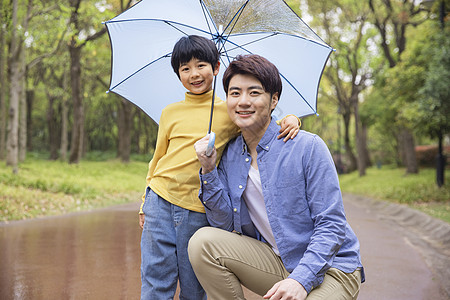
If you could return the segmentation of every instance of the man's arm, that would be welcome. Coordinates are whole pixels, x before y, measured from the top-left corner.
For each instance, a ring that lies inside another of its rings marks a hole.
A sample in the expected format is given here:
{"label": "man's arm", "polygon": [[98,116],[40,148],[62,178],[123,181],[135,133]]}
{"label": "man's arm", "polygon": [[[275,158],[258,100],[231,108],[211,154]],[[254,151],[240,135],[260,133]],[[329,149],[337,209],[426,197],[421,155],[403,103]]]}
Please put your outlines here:
{"label": "man's arm", "polygon": [[210,157],[206,156],[206,152],[209,136],[208,135],[195,143],[194,146],[198,158],[202,166],[200,173],[200,179],[201,185],[199,193],[199,197],[203,204],[204,205],[207,218],[211,226],[223,229],[229,231],[233,231],[233,214],[231,206],[231,200],[228,195],[226,187],[227,185],[226,175],[222,161],[220,163],[218,169],[216,166],[217,153],[215,147]]}
{"label": "man's arm", "polygon": [[345,215],[339,183],[335,167],[330,153],[325,143],[317,136],[311,142],[308,157],[304,158],[306,162],[304,169],[306,183],[306,196],[311,217],[314,223],[314,230],[306,250],[298,265],[292,272],[289,277],[301,283],[308,293],[315,287],[321,284],[326,271],[331,267],[334,259],[345,239],[346,229],[347,223]]}

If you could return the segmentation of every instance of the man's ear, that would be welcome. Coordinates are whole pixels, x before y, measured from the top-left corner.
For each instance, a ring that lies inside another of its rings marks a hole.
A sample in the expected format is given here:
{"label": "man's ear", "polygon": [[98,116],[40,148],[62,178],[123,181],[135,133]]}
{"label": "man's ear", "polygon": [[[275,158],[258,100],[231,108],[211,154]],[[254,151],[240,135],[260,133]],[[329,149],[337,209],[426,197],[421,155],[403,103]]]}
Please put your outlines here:
{"label": "man's ear", "polygon": [[270,107],[271,105],[271,111],[273,111],[278,103],[278,93],[274,93],[271,97],[271,102]]}
{"label": "man's ear", "polygon": [[220,61],[218,61],[213,71],[213,75],[215,76],[219,73],[220,65]]}

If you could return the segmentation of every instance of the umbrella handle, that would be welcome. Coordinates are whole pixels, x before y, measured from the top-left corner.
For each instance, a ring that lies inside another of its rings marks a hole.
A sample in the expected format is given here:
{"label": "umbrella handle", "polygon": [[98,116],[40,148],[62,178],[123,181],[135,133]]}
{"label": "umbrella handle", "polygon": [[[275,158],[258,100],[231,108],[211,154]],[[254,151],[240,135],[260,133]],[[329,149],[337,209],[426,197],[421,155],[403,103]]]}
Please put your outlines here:
{"label": "umbrella handle", "polygon": [[213,151],[215,142],[215,134],[214,132],[210,132],[209,140],[208,143],[206,151],[206,156],[210,157]]}

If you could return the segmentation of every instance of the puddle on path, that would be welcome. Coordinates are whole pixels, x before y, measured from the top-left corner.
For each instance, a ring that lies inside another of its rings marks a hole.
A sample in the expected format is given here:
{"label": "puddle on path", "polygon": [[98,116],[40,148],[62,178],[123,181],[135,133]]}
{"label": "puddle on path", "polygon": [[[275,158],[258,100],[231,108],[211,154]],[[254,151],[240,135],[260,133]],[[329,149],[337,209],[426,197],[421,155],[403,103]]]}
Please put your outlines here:
{"label": "puddle on path", "polygon": [[14,222],[8,224],[0,225],[0,299],[138,299],[140,294],[140,251],[139,246],[141,230],[138,225],[137,211],[139,204],[107,210],[100,210],[95,212],[34,220]]}

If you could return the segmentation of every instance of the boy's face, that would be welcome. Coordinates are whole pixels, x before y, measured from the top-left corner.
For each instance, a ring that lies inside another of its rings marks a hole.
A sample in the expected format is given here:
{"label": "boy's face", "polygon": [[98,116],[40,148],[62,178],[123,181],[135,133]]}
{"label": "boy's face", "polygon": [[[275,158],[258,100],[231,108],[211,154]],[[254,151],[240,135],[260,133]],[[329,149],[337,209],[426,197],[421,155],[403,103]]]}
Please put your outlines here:
{"label": "boy's face", "polygon": [[271,112],[276,106],[278,102],[278,95],[276,94],[271,96],[270,93],[265,91],[260,81],[254,76],[247,74],[236,74],[230,79],[227,95],[227,108],[230,119],[243,131],[250,130],[256,133],[265,129],[271,119]]}
{"label": "boy's face", "polygon": [[188,62],[180,65],[179,70],[180,80],[185,88],[192,94],[202,94],[211,90],[214,76],[218,74],[220,62],[215,66],[215,70],[213,71],[211,64],[207,62],[202,61],[196,58],[193,58]]}

